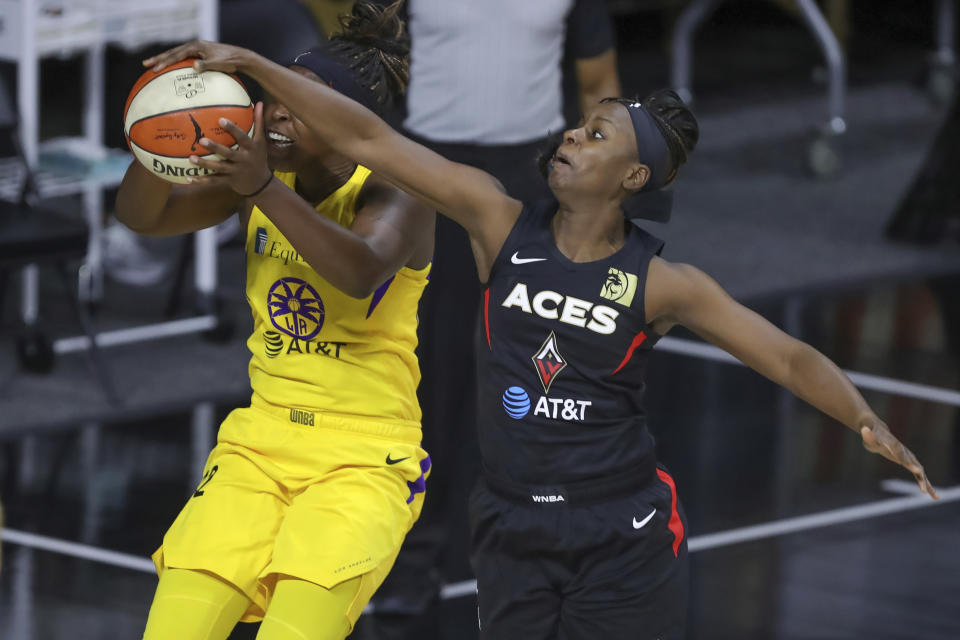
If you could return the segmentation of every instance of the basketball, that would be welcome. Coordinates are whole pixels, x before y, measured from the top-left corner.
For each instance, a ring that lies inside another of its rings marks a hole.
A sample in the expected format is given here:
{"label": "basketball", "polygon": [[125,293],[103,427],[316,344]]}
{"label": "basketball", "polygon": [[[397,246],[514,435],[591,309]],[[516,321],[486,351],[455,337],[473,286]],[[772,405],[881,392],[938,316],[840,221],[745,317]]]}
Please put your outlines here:
{"label": "basketball", "polygon": [[129,148],[143,165],[157,176],[170,182],[184,184],[188,179],[213,173],[190,163],[189,156],[194,155],[216,159],[220,158],[200,145],[200,139],[204,137],[226,146],[236,147],[235,139],[219,123],[219,118],[227,118],[252,135],[254,108],[243,84],[234,75],[213,71],[197,72],[192,67],[193,59],[187,59],[156,72],[149,70],[136,81],[127,99],[124,111],[124,132]]}

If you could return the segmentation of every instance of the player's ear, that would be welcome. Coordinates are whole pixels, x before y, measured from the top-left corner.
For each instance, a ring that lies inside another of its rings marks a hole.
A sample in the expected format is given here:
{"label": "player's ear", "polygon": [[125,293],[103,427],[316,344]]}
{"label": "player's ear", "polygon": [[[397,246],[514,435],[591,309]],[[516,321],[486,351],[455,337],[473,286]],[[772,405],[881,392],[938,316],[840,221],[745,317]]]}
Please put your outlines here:
{"label": "player's ear", "polygon": [[637,162],[630,165],[622,181],[622,186],[627,192],[634,193],[640,191],[650,178],[650,170],[648,166],[641,163]]}

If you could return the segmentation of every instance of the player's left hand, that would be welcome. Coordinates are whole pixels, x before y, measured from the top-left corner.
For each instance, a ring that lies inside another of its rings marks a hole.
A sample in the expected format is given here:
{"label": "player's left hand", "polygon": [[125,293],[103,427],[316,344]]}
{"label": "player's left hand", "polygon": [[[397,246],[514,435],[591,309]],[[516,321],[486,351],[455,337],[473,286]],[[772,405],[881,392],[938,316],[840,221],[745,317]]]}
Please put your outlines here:
{"label": "player's left hand", "polygon": [[273,174],[268,165],[266,139],[263,127],[263,102],[258,102],[254,109],[254,125],[252,136],[248,136],[243,130],[230,120],[221,117],[219,123],[237,141],[237,149],[230,148],[206,138],[201,138],[200,145],[220,156],[221,160],[190,155],[190,161],[197,166],[214,171],[213,175],[190,179],[191,184],[225,184],[241,196],[248,196],[260,192],[272,178]]}
{"label": "player's left hand", "polygon": [[143,60],[143,65],[152,68],[154,72],[158,72],[167,66],[188,58],[194,58],[193,67],[195,71],[200,72],[211,70],[232,73],[242,70],[243,66],[256,54],[241,47],[215,42],[199,40],[195,40],[178,46]]}
{"label": "player's left hand", "polygon": [[924,469],[914,454],[897,439],[890,431],[888,426],[881,420],[875,416],[864,420],[861,424],[860,433],[866,450],[881,455],[889,460],[902,466],[913,474],[921,490],[929,495],[934,499],[940,499],[927,477]]}

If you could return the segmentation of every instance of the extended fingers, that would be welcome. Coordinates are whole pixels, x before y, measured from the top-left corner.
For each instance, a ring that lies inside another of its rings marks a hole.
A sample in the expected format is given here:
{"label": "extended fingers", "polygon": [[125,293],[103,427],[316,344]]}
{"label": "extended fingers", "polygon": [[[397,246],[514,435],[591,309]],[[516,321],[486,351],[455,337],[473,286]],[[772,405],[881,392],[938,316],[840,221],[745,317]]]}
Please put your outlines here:
{"label": "extended fingers", "polygon": [[922,479],[918,480],[920,484],[922,490],[928,494],[932,498],[939,501],[939,495],[933,487],[927,478],[925,474],[922,474]]}
{"label": "extended fingers", "polygon": [[860,431],[864,446],[869,451],[877,453],[909,470],[914,476],[921,490],[935,500],[940,498],[925,474],[925,470],[911,450],[901,442],[886,429],[872,429],[865,425]]}
{"label": "extended fingers", "polygon": [[193,41],[178,46],[146,59],[143,62],[143,66],[152,67],[153,71],[160,71],[165,67],[187,58],[200,56],[200,41]]}
{"label": "extended fingers", "polygon": [[199,144],[213,153],[220,155],[223,159],[231,159],[235,153],[235,150],[208,138],[204,137],[200,139]]}
{"label": "extended fingers", "polygon": [[264,136],[263,125],[263,101],[258,101],[254,107],[254,119],[253,140],[259,140]]}
{"label": "extended fingers", "polygon": [[221,184],[222,185],[229,186],[229,179],[227,176],[216,174],[187,178],[188,184],[195,185]]}
{"label": "extended fingers", "polygon": [[232,135],[240,147],[249,148],[251,145],[251,140],[247,133],[233,122],[226,118],[220,118],[219,123],[225,130]]}
{"label": "extended fingers", "polygon": [[189,159],[191,163],[201,168],[216,172],[218,174],[229,173],[229,163],[220,158],[215,158],[208,156],[200,157],[202,156],[191,155]]}

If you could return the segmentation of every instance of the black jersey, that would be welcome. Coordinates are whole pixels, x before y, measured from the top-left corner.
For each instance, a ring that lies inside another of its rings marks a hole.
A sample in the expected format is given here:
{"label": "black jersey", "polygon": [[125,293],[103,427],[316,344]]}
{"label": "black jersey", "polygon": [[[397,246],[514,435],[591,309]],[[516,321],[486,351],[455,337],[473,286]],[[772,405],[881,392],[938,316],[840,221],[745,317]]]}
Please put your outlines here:
{"label": "black jersey", "polygon": [[563,255],[553,241],[549,224],[558,207],[553,200],[525,206],[493,264],[481,307],[481,329],[478,346],[479,384],[479,439],[486,472],[510,481],[535,484],[568,483],[620,473],[651,464],[655,446],[647,428],[643,400],[645,370],[649,352],[658,337],[646,323],[644,307],[645,284],[650,259],[662,249],[663,242],[631,224],[622,249],[602,260],[577,264]]}

